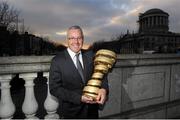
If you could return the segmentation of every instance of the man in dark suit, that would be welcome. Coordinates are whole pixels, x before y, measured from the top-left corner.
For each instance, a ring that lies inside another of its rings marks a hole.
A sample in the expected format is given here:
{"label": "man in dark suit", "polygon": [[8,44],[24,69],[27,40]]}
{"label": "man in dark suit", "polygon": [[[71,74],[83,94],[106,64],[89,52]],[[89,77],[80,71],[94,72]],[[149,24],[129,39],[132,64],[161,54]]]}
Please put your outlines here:
{"label": "man in dark suit", "polygon": [[[49,80],[50,92],[53,96],[57,97],[59,101],[60,113],[63,118],[98,118],[98,110],[99,104],[104,104],[106,100],[108,91],[108,83],[106,77],[103,81],[102,86],[99,91],[98,96],[96,101],[95,102],[92,98],[82,95],[82,91],[86,84],[89,79],[91,79],[91,75],[93,74],[93,56],[94,54],[90,51],[86,51],[82,50],[83,43],[84,41],[84,37],[82,29],[78,26],[73,26],[68,29],[67,34],[67,40],[68,48],[63,51],[59,52],[52,60],[50,70],[50,76]],[[77,60],[79,57],[79,59],[80,63],[83,70],[82,73],[79,72]],[[78,54],[78,58],[75,56]]]}

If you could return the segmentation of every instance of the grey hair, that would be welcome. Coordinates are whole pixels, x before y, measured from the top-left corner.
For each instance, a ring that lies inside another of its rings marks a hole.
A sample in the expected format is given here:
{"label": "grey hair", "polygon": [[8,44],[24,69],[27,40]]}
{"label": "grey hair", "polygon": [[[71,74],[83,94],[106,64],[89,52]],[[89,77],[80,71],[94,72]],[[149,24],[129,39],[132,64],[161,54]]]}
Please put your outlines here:
{"label": "grey hair", "polygon": [[73,29],[77,29],[81,31],[82,37],[84,38],[83,32],[81,27],[77,25],[75,25],[70,27],[69,26],[68,31]]}

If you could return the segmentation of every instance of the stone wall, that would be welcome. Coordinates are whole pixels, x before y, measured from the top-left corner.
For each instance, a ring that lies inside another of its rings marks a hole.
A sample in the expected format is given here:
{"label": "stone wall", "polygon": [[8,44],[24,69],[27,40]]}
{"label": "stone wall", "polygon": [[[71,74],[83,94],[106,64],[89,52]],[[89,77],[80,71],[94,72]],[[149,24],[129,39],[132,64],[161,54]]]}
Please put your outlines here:
{"label": "stone wall", "polygon": [[107,103],[104,107],[104,110],[100,112],[101,117],[116,118],[175,118],[180,116],[180,56],[176,55],[168,54],[163,54],[137,55],[119,55],[117,62],[113,70],[108,74],[110,90],[109,99]]}

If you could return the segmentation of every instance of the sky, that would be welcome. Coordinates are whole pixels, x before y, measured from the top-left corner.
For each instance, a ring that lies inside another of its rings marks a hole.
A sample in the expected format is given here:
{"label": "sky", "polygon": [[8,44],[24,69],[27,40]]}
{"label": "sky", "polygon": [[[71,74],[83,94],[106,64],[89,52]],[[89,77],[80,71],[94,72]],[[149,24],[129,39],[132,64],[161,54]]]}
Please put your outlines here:
{"label": "sky", "polygon": [[91,44],[96,41],[102,41],[100,40],[108,41],[117,36],[121,34],[125,34],[128,30],[131,32],[138,32],[138,17],[139,13],[143,13],[150,9],[155,8],[161,9],[169,14],[169,29],[173,32],[180,33],[180,13],[180,9],[179,4],[180,6],[180,0],[6,0],[9,4],[13,6],[20,11],[20,16],[19,14],[20,19],[24,18],[24,25],[34,34],[41,37],[46,37],[50,40],[62,42],[66,39],[66,32],[69,27],[73,25],[79,25],[83,29],[85,38],[85,43]]}

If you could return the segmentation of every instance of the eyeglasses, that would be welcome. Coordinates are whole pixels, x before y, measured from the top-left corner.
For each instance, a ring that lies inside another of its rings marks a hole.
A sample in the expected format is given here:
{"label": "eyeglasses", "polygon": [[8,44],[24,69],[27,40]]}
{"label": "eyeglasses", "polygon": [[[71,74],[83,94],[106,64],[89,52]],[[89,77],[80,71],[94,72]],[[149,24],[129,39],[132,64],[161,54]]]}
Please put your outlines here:
{"label": "eyeglasses", "polygon": [[68,38],[70,40],[82,40],[84,38],[80,37],[76,37],[78,38],[72,37]]}

